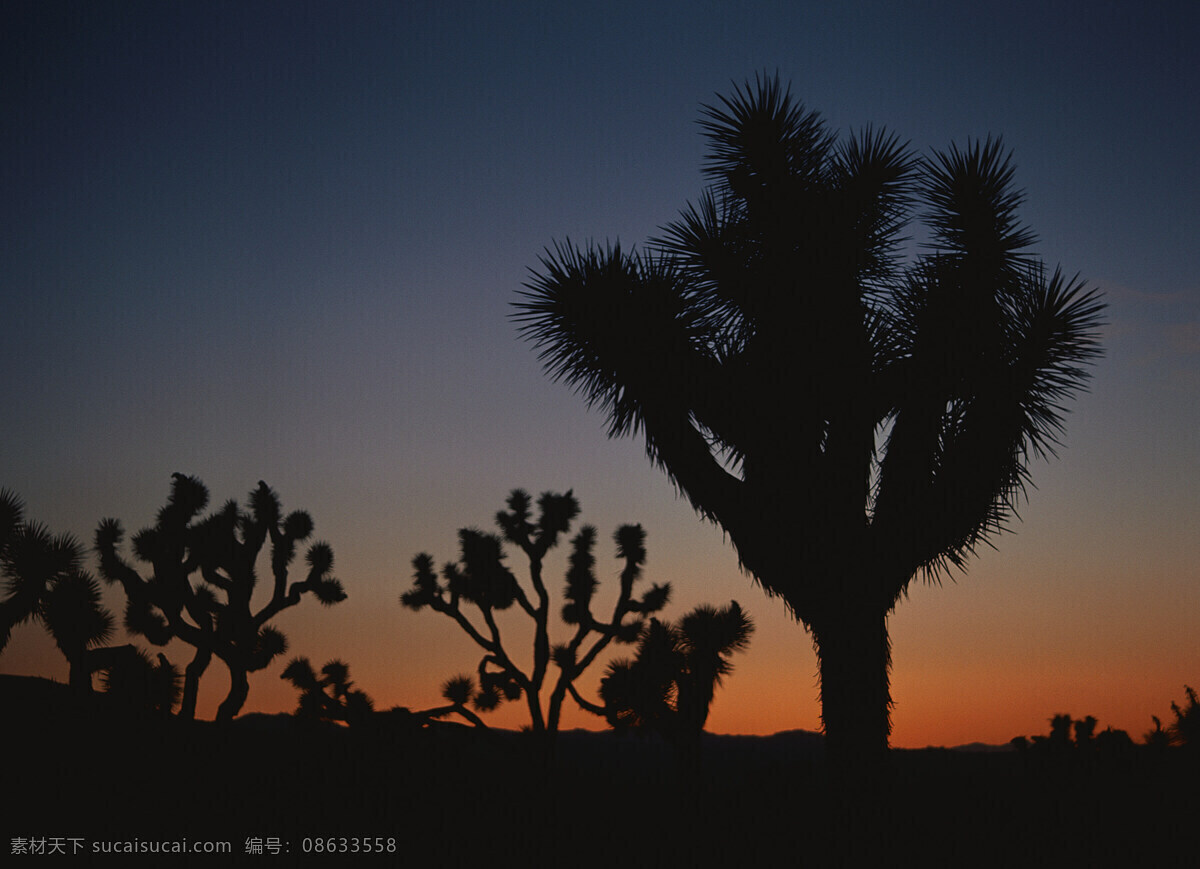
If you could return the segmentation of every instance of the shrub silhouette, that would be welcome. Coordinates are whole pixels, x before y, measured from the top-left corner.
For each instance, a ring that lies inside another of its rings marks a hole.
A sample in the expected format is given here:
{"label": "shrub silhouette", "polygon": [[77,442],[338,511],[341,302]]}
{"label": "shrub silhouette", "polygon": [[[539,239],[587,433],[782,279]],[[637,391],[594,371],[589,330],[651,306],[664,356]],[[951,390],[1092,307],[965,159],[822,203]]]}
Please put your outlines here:
{"label": "shrub silhouette", "polygon": [[735,600],[721,610],[702,604],[672,625],[654,619],[643,629],[634,659],[611,662],[600,685],[606,719],[616,729],[634,728],[655,731],[677,743],[695,743],[704,727],[716,688],[732,670],[730,655],[747,649],[754,626]]}
{"label": "shrub silhouette", "polygon": [[[326,542],[311,544],[305,558],[308,570],[302,580],[288,582],[297,544],[312,535],[313,523],[308,513],[298,510],[283,516],[278,495],[262,482],[250,493],[248,509],[242,511],[234,500],[201,521],[198,517],[208,503],[208,491],[198,479],[175,473],[168,502],[159,512],[156,523],[133,537],[133,554],[152,570],[145,578],[119,554],[125,531],[118,519],[103,519],[95,534],[101,574],[110,583],[121,583],[127,598],[125,627],[160,647],[176,637],[197,649],[185,672],[180,717],[194,718],[199,681],[214,655],[227,665],[231,682],[229,692],[218,708],[217,720],[231,720],[243,707],[249,692],[248,674],[262,669],[287,649],[286,637],[267,623],[282,610],[298,604],[307,592],[328,606],[346,599],[343,587],[331,574],[334,553]],[[257,563],[268,538],[270,542],[270,598],[255,611],[252,600],[258,583]]]}
{"label": "shrub silhouette", "polygon": [[[413,559],[413,587],[401,595],[401,604],[418,612],[427,607],[452,619],[484,652],[474,677],[460,674],[443,684],[442,696],[451,704],[419,713],[430,718],[456,713],[480,727],[484,722],[467,708],[469,703],[482,713],[525,696],[533,733],[552,734],[558,730],[563,702],[568,694],[583,708],[596,712],[597,706],[583,699],[573,684],[611,642],[634,643],[646,617],[662,609],[670,596],[669,584],[654,584],[639,597],[633,594],[645,561],[645,533],[640,525],[622,525],[614,534],[616,557],[623,562],[616,602],[606,622],[592,612],[597,583],[594,572],[596,529],[585,524],[572,539],[563,595],[562,620],[574,630],[567,642],[552,646],[550,635],[550,596],[543,574],[544,556],[559,543],[580,510],[573,493],[543,493],[538,500],[538,518],[533,520],[530,494],[517,488],[508,495],[507,508],[495,514],[502,537],[468,528],[459,530],[460,560],[443,565],[440,581],[431,556],[422,552]],[[532,666],[522,667],[502,640],[496,614],[515,606],[533,621]],[[529,569],[529,591],[522,585],[505,563],[504,543],[515,545],[525,556]],[[542,694],[552,663],[559,673],[544,703]]]}
{"label": "shrub silhouette", "polygon": [[[610,437],[644,435],[647,453],[701,514],[727,532],[744,569],[811,631],[819,658],[822,711],[828,753],[839,763],[883,763],[890,731],[888,616],[917,575],[934,581],[959,568],[1009,521],[1030,477],[1031,460],[1052,454],[1063,429],[1064,403],[1080,390],[1098,349],[1097,330],[1104,304],[1077,279],[1049,273],[1026,250],[1035,236],[1018,222],[1012,163],[997,139],[916,158],[896,136],[871,129],[840,142],[775,79],[760,79],[703,110],[709,149],[705,170],[713,185],[643,254],[558,243],[533,273],[512,315],[554,379],[562,379],[608,415]],[[933,236],[927,250],[906,263],[901,233],[918,205]]]}
{"label": "shrub silhouette", "polygon": [[369,720],[373,712],[373,702],[365,692],[355,689],[349,678],[349,667],[341,660],[332,660],[323,666],[319,676],[307,658],[299,657],[292,660],[281,674],[281,678],[289,681],[301,692],[295,716],[302,719],[325,721],[340,721],[352,725],[361,724]]}
{"label": "shrub silhouette", "polygon": [[101,684],[106,694],[126,710],[168,716],[179,702],[182,694],[182,674],[171,664],[163,653],[158,653],[154,660],[144,651],[132,645],[95,650],[94,654],[93,669],[99,672]]}

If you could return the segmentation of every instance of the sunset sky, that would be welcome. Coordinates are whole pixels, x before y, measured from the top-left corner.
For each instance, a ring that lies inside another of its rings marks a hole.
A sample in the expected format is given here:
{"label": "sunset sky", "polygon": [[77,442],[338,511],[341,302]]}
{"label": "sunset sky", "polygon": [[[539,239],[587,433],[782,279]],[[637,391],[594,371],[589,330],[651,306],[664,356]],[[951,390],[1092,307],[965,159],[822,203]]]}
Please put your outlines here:
{"label": "sunset sky", "polygon": [[[310,599],[276,619],[296,656],[342,659],[379,708],[439,706],[439,683],[477,665],[476,648],[444,617],[399,606],[417,552],[453,560],[460,526],[488,528],[510,489],[574,491],[597,531],[601,595],[616,584],[611,531],[629,521],[648,529],[646,582],[672,582],[671,618],[702,602],[740,601],[758,629],[712,709],[709,731],[760,734],[820,726],[815,657],[808,634],[744,575],[720,529],[702,523],[633,440],[608,441],[604,417],[547,376],[510,321],[511,304],[546,246],[557,240],[642,243],[702,192],[700,106],[759,72],[776,73],[838,132],[883,125],[922,152],[997,133],[1013,151],[1038,254],[1104,290],[1110,308],[1090,391],[1071,406],[1059,461],[1037,463],[1021,519],[953,583],[915,586],[892,617],[894,746],[952,745],[1046,732],[1051,714],[1089,715],[1138,737],[1200,678],[1200,111],[1200,7],[1188,2],[843,3],[751,2],[609,3],[6,2],[0,15],[0,292],[0,484],[23,496],[29,517],[88,542],[101,517],[120,517],[130,534],[153,522],[177,470],[206,482],[215,507],[267,480],[289,509],[309,510],[350,598],[329,610]],[[66,663],[40,627],[23,625],[0,658],[0,673],[66,677]],[[286,657],[252,677],[248,711],[292,711],[296,693],[279,679]],[[217,660],[202,681],[200,717],[211,717],[229,682]],[[516,728],[525,718],[524,704],[509,704],[489,719]],[[573,710],[565,726],[599,727],[600,720]],[[180,644],[167,653],[182,668],[192,650]],[[565,554],[549,567],[558,593]],[[107,603],[119,615],[124,596],[111,588]]]}

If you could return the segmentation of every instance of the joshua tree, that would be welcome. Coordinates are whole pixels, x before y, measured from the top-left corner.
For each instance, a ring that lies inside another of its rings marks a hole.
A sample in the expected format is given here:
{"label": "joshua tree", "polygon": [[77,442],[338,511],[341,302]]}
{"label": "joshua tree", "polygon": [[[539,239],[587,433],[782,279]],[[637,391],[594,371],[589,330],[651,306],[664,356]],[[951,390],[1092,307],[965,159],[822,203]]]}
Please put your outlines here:
{"label": "joshua tree", "polygon": [[731,655],[748,647],[754,624],[734,600],[722,610],[702,604],[672,626],[653,618],[641,634],[635,659],[611,662],[600,685],[605,707],[598,709],[614,728],[632,727],[657,731],[676,742],[695,742],[703,730],[715,691],[724,676],[732,671]]}
{"label": "joshua tree", "polygon": [[[150,565],[150,574],[144,578],[118,552],[125,533],[119,520],[103,520],[95,534],[101,574],[109,583],[120,582],[127,597],[125,628],[160,647],[175,637],[195,647],[196,653],[186,670],[180,717],[194,718],[199,680],[214,654],[228,666],[231,679],[230,692],[218,708],[217,720],[230,720],[240,711],[249,693],[248,673],[261,670],[286,650],[286,637],[267,623],[282,610],[298,604],[307,591],[328,606],[346,599],[340,582],[330,576],[334,556],[327,542],[314,543],[306,553],[307,573],[303,579],[287,583],[297,544],[310,536],[314,525],[308,513],[298,510],[283,517],[278,496],[262,481],[250,494],[248,510],[242,511],[234,500],[201,521],[196,519],[208,503],[208,490],[195,478],[174,473],[171,494],[153,526],[144,529],[132,538],[135,557]],[[259,555],[269,538],[271,582],[270,599],[256,611],[252,608]]]}
{"label": "joshua tree", "polygon": [[114,619],[101,602],[101,589],[96,579],[83,568],[83,549],[75,537],[69,534],[53,536],[45,526],[24,520],[24,506],[19,498],[6,489],[0,493],[0,576],[4,578],[5,594],[0,601],[0,653],[6,647],[12,628],[29,620],[41,622],[69,663],[69,684],[77,695],[91,694],[91,673],[100,667],[88,656],[112,635]]}
{"label": "joshua tree", "polygon": [[[573,683],[611,642],[636,641],[645,617],[659,611],[668,601],[670,586],[655,584],[638,598],[632,593],[645,561],[645,533],[640,525],[623,525],[615,531],[616,556],[624,562],[617,598],[608,622],[598,620],[591,607],[598,583],[594,575],[596,530],[584,525],[572,540],[561,617],[574,630],[567,642],[550,646],[550,595],[543,577],[543,561],[579,513],[579,504],[570,490],[565,494],[543,493],[538,500],[539,517],[533,522],[530,495],[519,488],[510,493],[506,510],[495,514],[502,537],[468,528],[459,530],[460,560],[443,565],[439,582],[432,556],[423,553],[414,557],[414,585],[400,597],[403,605],[417,611],[428,607],[449,617],[485,652],[477,667],[478,689],[470,676],[458,676],[444,683],[442,694],[452,705],[421,713],[427,716],[458,713],[478,724],[483,723],[466,708],[470,701],[478,711],[489,711],[505,700],[527,699],[532,732],[554,734],[558,729],[562,705],[568,693],[585,709],[587,705]],[[515,605],[534,622],[532,666],[522,667],[502,641],[496,614]],[[504,542],[517,546],[528,559],[530,594],[505,564]],[[544,703],[542,693],[552,662],[559,672]],[[478,612],[473,621],[468,605]]]}
{"label": "joshua tree", "polygon": [[292,659],[280,677],[291,682],[301,693],[295,715],[299,718],[327,721],[342,721],[352,725],[362,723],[369,719],[373,711],[373,702],[367,694],[354,688],[349,676],[348,666],[340,660],[334,660],[324,664],[319,677],[314,671],[308,658],[301,657]]}
{"label": "joshua tree", "polygon": [[[513,316],[553,377],[567,382],[608,415],[610,437],[643,434],[648,454],[704,518],[722,525],[746,571],[811,631],[819,659],[823,721],[831,758],[882,762],[890,731],[888,616],[915,577],[939,581],[1006,525],[1029,479],[1032,459],[1052,454],[1062,430],[1063,405],[1084,384],[1086,364],[1098,355],[1097,331],[1104,304],[1079,280],[1045,268],[1025,251],[1035,237],[1018,223],[1012,163],[998,139],[917,158],[896,136],[869,129],[840,142],[776,80],[760,80],[705,108],[703,125],[711,147],[706,169],[713,186],[642,253],[555,244],[527,284]],[[917,206],[931,235],[927,250],[905,261],[901,232]]]}

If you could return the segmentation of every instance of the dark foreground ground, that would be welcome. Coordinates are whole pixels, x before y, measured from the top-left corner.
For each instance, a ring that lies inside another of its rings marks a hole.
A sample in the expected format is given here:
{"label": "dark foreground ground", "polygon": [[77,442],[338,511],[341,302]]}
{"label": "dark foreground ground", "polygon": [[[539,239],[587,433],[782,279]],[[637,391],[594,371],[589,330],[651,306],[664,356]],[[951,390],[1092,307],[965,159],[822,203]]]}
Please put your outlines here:
{"label": "dark foreground ground", "polygon": [[[606,734],[563,734],[551,758],[521,734],[480,732],[456,727],[416,730],[393,718],[361,731],[299,725],[287,718],[252,717],[221,727],[210,722],[132,721],[56,708],[21,714],[8,702],[3,709],[3,810],[0,816],[0,863],[16,866],[52,858],[13,858],[14,840],[68,839],[79,855],[55,859],[90,866],[103,843],[230,841],[234,856],[194,855],[184,858],[142,855],[160,865],[294,864],[357,865],[507,866],[516,858],[528,866],[873,866],[883,860],[922,866],[1200,866],[1200,766],[1175,752],[1154,755],[1143,749],[1101,760],[1033,757],[1010,752],[895,751],[887,778],[868,787],[840,787],[826,772],[812,734],[708,738],[698,758],[683,762],[667,746]],[[263,844],[263,854],[247,854],[247,841]]]}

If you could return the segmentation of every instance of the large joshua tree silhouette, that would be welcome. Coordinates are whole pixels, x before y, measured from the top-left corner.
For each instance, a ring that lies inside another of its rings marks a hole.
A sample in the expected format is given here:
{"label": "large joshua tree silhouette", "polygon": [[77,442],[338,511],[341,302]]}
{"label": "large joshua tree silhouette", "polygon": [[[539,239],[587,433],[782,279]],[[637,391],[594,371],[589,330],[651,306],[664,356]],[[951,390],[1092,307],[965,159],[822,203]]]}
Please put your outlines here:
{"label": "large joshua tree silhouette", "polygon": [[[644,253],[556,244],[529,280],[513,316],[554,379],[562,379],[608,415],[610,436],[644,435],[647,452],[701,515],[725,529],[745,569],[810,629],[819,658],[823,725],[832,759],[883,759],[890,731],[888,616],[915,576],[939,581],[1005,525],[1028,483],[1032,458],[1052,455],[1063,429],[1064,402],[1082,388],[1088,363],[1097,356],[1102,301],[1078,279],[1047,271],[1026,249],[1035,237],[1018,222],[1011,158],[996,138],[918,158],[894,135],[870,128],[840,141],[776,79],[759,79],[704,109],[702,125],[711,147],[704,170],[713,183]],[[918,209],[931,237],[924,250],[906,260],[901,232]]]}
{"label": "large joshua tree silhouette", "polygon": [[[145,578],[119,554],[125,531],[117,519],[103,519],[95,534],[101,574],[109,583],[120,582],[127,597],[125,627],[158,646],[177,638],[197,649],[185,672],[180,717],[194,718],[199,681],[214,655],[228,666],[231,682],[229,693],[218,707],[217,720],[229,720],[238,714],[249,695],[248,674],[262,669],[288,648],[285,636],[267,623],[281,611],[299,603],[308,592],[328,606],[346,599],[341,583],[330,575],[334,555],[327,542],[312,543],[305,557],[307,568],[302,579],[288,580],[297,545],[311,536],[314,522],[304,510],[283,516],[279,496],[262,481],[250,494],[248,509],[243,511],[233,499],[205,519],[197,519],[208,503],[208,490],[198,479],[174,473],[170,497],[154,524],[133,537],[134,556],[151,567]],[[259,554],[270,539],[270,597],[257,610],[253,609]]]}

